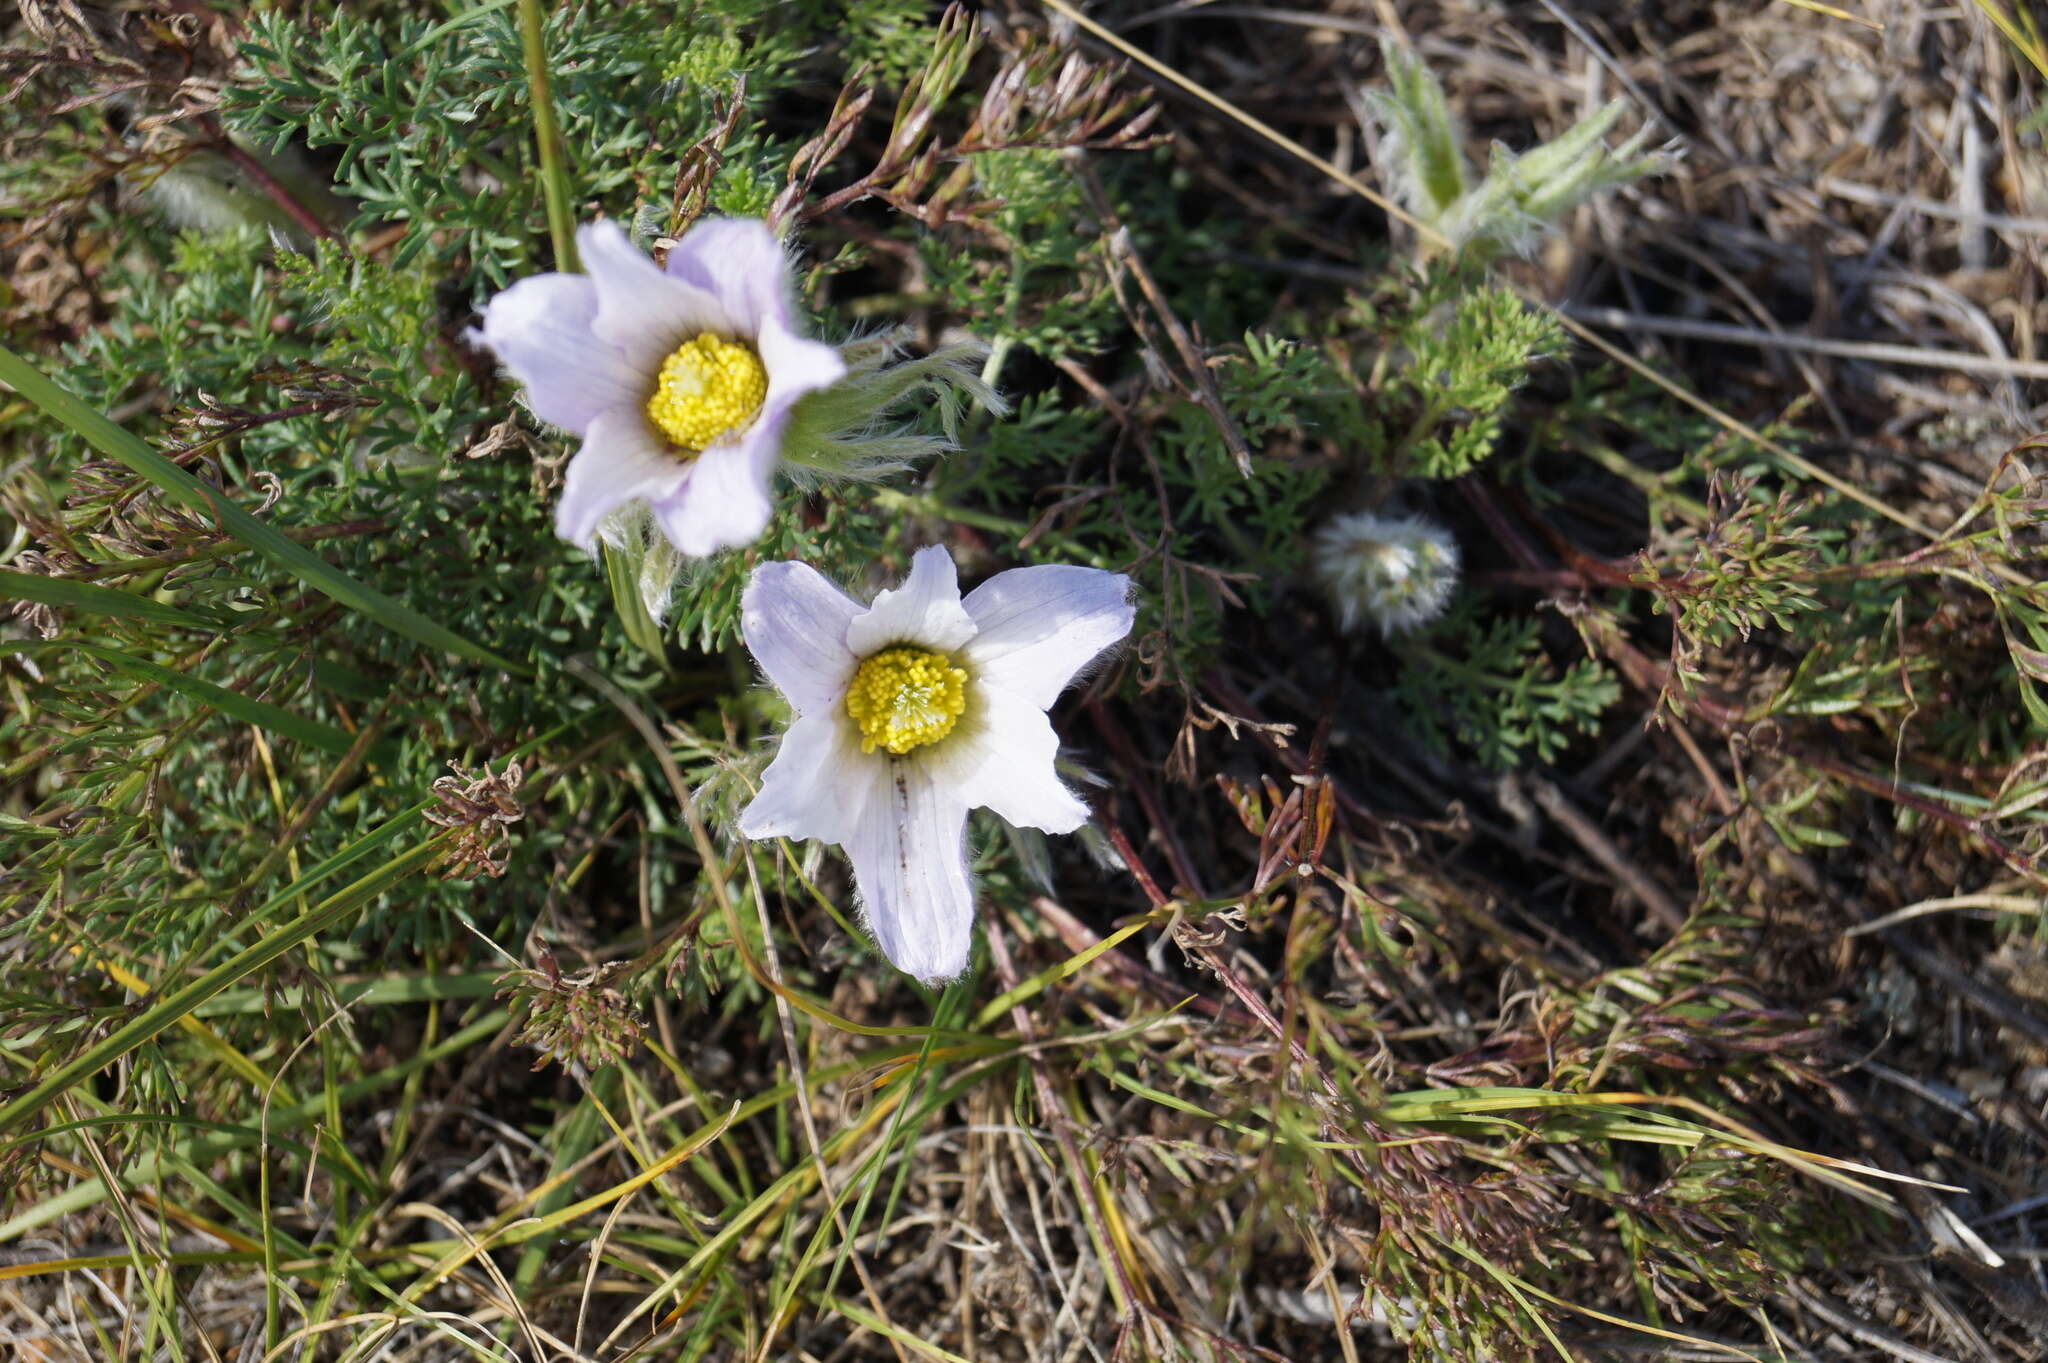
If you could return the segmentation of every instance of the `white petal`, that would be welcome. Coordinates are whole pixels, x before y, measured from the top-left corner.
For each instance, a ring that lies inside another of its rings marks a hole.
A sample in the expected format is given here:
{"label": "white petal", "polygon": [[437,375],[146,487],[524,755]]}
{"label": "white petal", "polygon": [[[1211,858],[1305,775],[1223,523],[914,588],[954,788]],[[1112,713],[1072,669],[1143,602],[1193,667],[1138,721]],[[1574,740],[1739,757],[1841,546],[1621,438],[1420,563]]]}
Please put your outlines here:
{"label": "white petal", "polygon": [[961,604],[956,569],[950,554],[942,546],[928,546],[914,554],[910,574],[900,587],[879,592],[868,612],[855,618],[848,627],[847,644],[857,656],[865,657],[893,643],[911,643],[942,651],[958,649],[975,635],[976,625]]}
{"label": "white petal", "polygon": [[765,414],[739,441],[710,446],[690,461],[690,481],[671,496],[653,505],[657,522],[676,549],[685,555],[702,557],[722,549],[740,547],[755,541],[766,527],[773,511],[769,493],[779,445],[781,417],[772,420]]}
{"label": "white petal", "polygon": [[853,864],[868,927],[889,959],[900,969],[922,980],[937,981],[957,977],[967,966],[975,907],[963,841],[967,808],[954,792],[937,784],[923,764],[898,759],[887,764],[892,777],[863,811],[846,849]]}
{"label": "white petal", "polygon": [[795,324],[790,300],[789,258],[766,224],[758,219],[716,218],[698,221],[667,255],[666,273],[715,296],[744,335],[751,339],[764,332],[769,319],[788,332]]}
{"label": "white petal", "polygon": [[1093,657],[1128,634],[1136,612],[1129,600],[1130,580],[1122,575],[1067,564],[1018,568],[995,575],[967,596],[963,604],[979,631],[962,650],[977,678],[1045,709]]}
{"label": "white petal", "polygon": [[591,421],[606,408],[639,405],[650,385],[649,376],[636,374],[617,347],[598,338],[591,328],[598,306],[597,289],[587,277],[553,272],[521,280],[493,297],[485,308],[482,327],[474,333],[525,388],[533,410],[544,421],[584,436]]}
{"label": "white petal", "polygon": [[740,832],[749,839],[787,837],[845,844],[856,836],[863,814],[871,803],[886,803],[882,794],[888,783],[888,762],[861,753],[850,725],[831,713],[800,716],[785,733],[776,756],[763,775],[762,788],[740,815]]}
{"label": "white petal", "polygon": [[609,512],[637,499],[656,501],[677,491],[691,476],[691,465],[670,452],[649,430],[637,410],[614,408],[598,415],[590,424],[584,443],[567,468],[564,487],[556,508],[557,535],[587,550],[593,550],[598,524]]}
{"label": "white petal", "polygon": [[796,561],[764,562],[753,571],[742,598],[742,634],[748,648],[770,679],[800,714],[829,713],[838,707],[857,661],[845,643],[848,624],[863,608],[808,564]]}
{"label": "white petal", "polygon": [[791,402],[805,394],[834,384],[846,375],[846,365],[838,350],[824,343],[803,338],[780,324],[771,324],[763,328],[756,342],[769,382],[764,405],[771,408]]}
{"label": "white petal", "polygon": [[597,291],[598,305],[592,324],[597,336],[613,343],[636,372],[644,374],[650,392],[662,360],[684,340],[706,331],[724,336],[744,334],[712,293],[666,274],[632,242],[615,222],[601,221],[579,228],[576,239],[582,262]]}
{"label": "white petal", "polygon": [[1053,833],[1070,833],[1087,821],[1090,808],[1058,778],[1054,765],[1059,742],[1043,708],[982,683],[976,683],[976,726],[931,749],[927,761],[937,782],[954,791],[969,808],[987,807],[1012,824]]}

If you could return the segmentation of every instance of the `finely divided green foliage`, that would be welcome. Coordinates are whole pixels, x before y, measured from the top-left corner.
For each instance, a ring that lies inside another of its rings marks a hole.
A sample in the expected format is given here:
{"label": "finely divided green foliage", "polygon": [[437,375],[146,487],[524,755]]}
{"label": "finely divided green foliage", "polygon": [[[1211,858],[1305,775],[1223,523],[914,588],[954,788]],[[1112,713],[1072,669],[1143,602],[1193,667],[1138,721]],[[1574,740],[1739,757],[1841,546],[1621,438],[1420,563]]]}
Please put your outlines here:
{"label": "finely divided green foliage", "polygon": [[1443,478],[1467,473],[1490,456],[1499,440],[1508,401],[1536,363],[1563,351],[1563,332],[1552,315],[1531,307],[1502,287],[1478,287],[1457,297],[1440,325],[1416,325],[1406,334],[1413,356],[1401,379],[1421,408],[1409,439],[1397,446],[1399,457],[1425,476]]}
{"label": "finely divided green foliage", "polygon": [[1396,690],[1419,736],[1441,752],[1463,747],[1489,768],[1506,771],[1529,763],[1554,763],[1576,736],[1595,731],[1606,710],[1620,699],[1622,689],[1610,670],[1592,658],[1580,658],[1560,671],[1547,657],[1540,638],[1545,623],[1540,617],[1498,618],[1484,624],[1466,610],[1454,613],[1411,648]]}
{"label": "finely divided green foliage", "polygon": [[958,233],[926,233],[918,244],[933,285],[959,315],[981,319],[979,326],[1047,360],[1091,355],[1104,348],[1116,307],[1105,277],[1099,230],[1089,219],[1082,187],[1059,153],[1048,149],[981,153],[971,161],[978,193],[991,196],[1000,204],[990,223],[1008,245],[1002,253],[958,250]]}
{"label": "finely divided green foliage", "polygon": [[[383,21],[341,11],[311,26],[273,10],[256,15],[245,51],[255,78],[235,85],[226,111],[231,125],[253,137],[337,150],[337,183],[358,203],[360,224],[413,226],[390,256],[400,267],[422,253],[469,264],[475,287],[499,287],[541,263],[535,249],[546,240],[538,197],[522,191],[531,125],[517,23],[508,7],[482,7],[450,20],[406,15]],[[552,11],[543,34],[580,203],[663,200],[678,155],[708,130],[712,103],[742,70],[754,98],[771,95],[787,81],[805,32],[782,7],[686,10],[644,3],[619,6],[567,6]],[[726,145],[720,179],[740,190],[787,156],[748,127]]]}
{"label": "finely divided green foliage", "polygon": [[[1555,317],[1522,301],[1515,293],[1460,266],[1437,266],[1411,278],[1395,274],[1351,300],[1351,322],[1375,344],[1366,354],[1398,357],[1384,376],[1360,437],[1388,474],[1445,479],[1458,477],[1482,465],[1496,450],[1513,396],[1544,361],[1564,354],[1564,335]],[[1566,408],[1556,419],[1568,426],[1591,414]]]}

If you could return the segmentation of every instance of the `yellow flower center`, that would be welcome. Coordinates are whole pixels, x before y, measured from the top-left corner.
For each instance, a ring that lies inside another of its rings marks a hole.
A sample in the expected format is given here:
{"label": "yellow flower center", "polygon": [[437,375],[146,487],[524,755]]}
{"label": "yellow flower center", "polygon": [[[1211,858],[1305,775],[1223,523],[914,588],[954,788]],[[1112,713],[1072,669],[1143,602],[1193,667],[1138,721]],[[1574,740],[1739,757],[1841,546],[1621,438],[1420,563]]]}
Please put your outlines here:
{"label": "yellow flower center", "polygon": [[767,376],[758,355],[750,347],[705,332],[683,343],[663,361],[654,392],[645,405],[646,415],[680,453],[695,454],[723,436],[746,426],[759,410],[767,390]]}
{"label": "yellow flower center", "polygon": [[846,710],[861,732],[863,753],[872,753],[879,747],[897,756],[945,737],[953,730],[966,707],[965,686],[967,674],[944,654],[915,647],[896,647],[874,654],[860,663],[846,695]]}

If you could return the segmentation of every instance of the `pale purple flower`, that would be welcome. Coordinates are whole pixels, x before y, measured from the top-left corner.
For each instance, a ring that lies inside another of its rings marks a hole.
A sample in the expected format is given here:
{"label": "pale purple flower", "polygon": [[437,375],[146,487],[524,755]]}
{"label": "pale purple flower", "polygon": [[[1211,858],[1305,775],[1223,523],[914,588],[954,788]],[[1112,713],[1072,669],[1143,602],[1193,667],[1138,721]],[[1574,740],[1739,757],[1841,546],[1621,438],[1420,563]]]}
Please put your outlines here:
{"label": "pale purple flower", "polygon": [[968,811],[986,806],[1011,824],[1066,834],[1086,822],[1088,808],[1055,774],[1058,741],[1045,712],[1084,666],[1128,633],[1134,617],[1128,577],[1077,566],[1033,566],[999,573],[962,598],[951,556],[940,546],[917,552],[906,582],[863,606],[801,561],[770,562],[757,567],[743,596],[742,627],[748,648],[796,713],[757,795],[740,816],[743,836],[810,838],[841,845],[851,860],[868,928],[893,964],[922,980],[950,980],[967,966],[975,908],[963,833]]}
{"label": "pale purple flower", "polygon": [[709,219],[694,225],[658,268],[612,221],[579,228],[576,240],[586,274],[548,273],[519,281],[490,300],[476,338],[524,385],[534,413],[584,440],[570,464],[556,512],[557,534],[590,550],[608,513],[644,501],[661,531],[680,553],[697,557],[757,539],[771,516],[770,490],[791,408],[801,396],[836,383],[847,371],[835,348],[798,335],[787,255],[764,222],[748,219]]}

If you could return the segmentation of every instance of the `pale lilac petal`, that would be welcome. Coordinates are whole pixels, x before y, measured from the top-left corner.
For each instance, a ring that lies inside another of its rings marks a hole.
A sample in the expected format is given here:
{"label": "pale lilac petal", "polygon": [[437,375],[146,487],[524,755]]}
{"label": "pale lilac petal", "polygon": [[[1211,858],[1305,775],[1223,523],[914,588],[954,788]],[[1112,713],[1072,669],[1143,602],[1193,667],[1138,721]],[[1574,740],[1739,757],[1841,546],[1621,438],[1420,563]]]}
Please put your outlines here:
{"label": "pale lilac petal", "polygon": [[1127,636],[1135,615],[1127,576],[1064,564],[1012,569],[990,578],[966,597],[963,606],[979,631],[961,650],[976,677],[1044,709],[1099,652]]}
{"label": "pale lilac petal", "polygon": [[[654,508],[667,537],[681,553],[698,556],[751,543],[765,530],[773,511],[771,494],[775,472],[780,463],[784,432],[795,400],[816,384],[810,382],[824,367],[813,352],[823,351],[835,378],[845,370],[835,351],[816,343],[787,336],[800,386],[793,386],[787,369],[780,373],[773,367],[777,361],[763,352],[769,367],[770,385],[760,412],[743,434],[727,443],[713,445],[700,454],[690,483],[668,502]],[[791,364],[790,353],[782,354],[782,362]]]}
{"label": "pale lilac petal", "polygon": [[691,477],[691,465],[670,452],[666,444],[653,435],[638,411],[614,409],[599,414],[589,426],[583,446],[569,463],[556,511],[557,535],[587,550],[593,550],[598,523],[610,512],[636,499],[655,500],[672,494]]}
{"label": "pale lilac petal", "polygon": [[763,404],[771,409],[790,403],[807,393],[830,386],[846,376],[846,365],[838,350],[828,344],[804,338],[777,322],[764,327],[755,342],[770,384]]}
{"label": "pale lilac petal", "polygon": [[769,494],[780,438],[781,414],[764,414],[740,440],[711,446],[691,460],[689,482],[653,507],[658,524],[675,548],[685,555],[702,557],[723,549],[741,547],[760,537],[774,511]]}
{"label": "pale lilac petal", "polygon": [[926,760],[935,781],[954,794],[969,808],[988,808],[1015,826],[1036,828],[1049,833],[1070,833],[1088,820],[1090,808],[1056,776],[1055,762],[1059,741],[1043,709],[982,682],[976,682],[974,728],[956,733],[946,742],[932,747]]}
{"label": "pale lilac petal", "polygon": [[715,218],[697,222],[667,255],[666,273],[714,296],[748,339],[758,336],[771,320],[786,332],[794,328],[794,315],[790,300],[789,258],[766,224],[759,219]]}
{"label": "pale lilac petal", "polygon": [[598,305],[592,324],[597,336],[613,343],[636,372],[645,373],[649,390],[664,358],[685,340],[707,331],[720,336],[751,335],[752,327],[742,328],[711,293],[664,273],[648,256],[637,248],[615,222],[601,221],[579,228],[576,238],[582,262],[597,291]]}
{"label": "pale lilac petal", "polygon": [[882,785],[880,797],[868,801],[846,846],[864,908],[865,921],[885,954],[898,968],[924,981],[944,981],[961,975],[968,962],[975,907],[963,841],[967,807],[957,794],[938,785],[923,764],[899,759],[883,765],[892,777]]}
{"label": "pale lilac petal", "polygon": [[586,276],[554,273],[524,279],[495,295],[485,307],[482,328],[470,334],[483,343],[525,388],[530,406],[542,420],[581,436],[599,413],[613,407],[638,407],[651,385],[651,376],[635,373],[617,347],[598,338],[591,328],[599,305],[596,287]]}
{"label": "pale lilac petal", "polygon": [[900,587],[880,592],[867,612],[850,622],[846,643],[857,656],[865,657],[892,644],[912,644],[941,651],[958,649],[974,636],[977,628],[960,601],[955,564],[942,546],[930,546],[915,553],[909,576]]}
{"label": "pale lilac petal", "polygon": [[740,815],[740,832],[749,839],[784,837],[844,844],[854,839],[868,804],[881,801],[888,781],[888,762],[861,753],[852,726],[836,715],[825,713],[800,716],[784,734],[775,758],[763,774],[761,790]]}
{"label": "pale lilac petal", "polygon": [[864,608],[809,565],[795,560],[764,563],[754,570],[742,597],[742,633],[745,644],[771,681],[800,714],[833,713],[839,705],[858,661],[846,645],[847,625]]}

